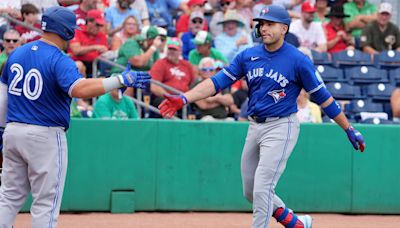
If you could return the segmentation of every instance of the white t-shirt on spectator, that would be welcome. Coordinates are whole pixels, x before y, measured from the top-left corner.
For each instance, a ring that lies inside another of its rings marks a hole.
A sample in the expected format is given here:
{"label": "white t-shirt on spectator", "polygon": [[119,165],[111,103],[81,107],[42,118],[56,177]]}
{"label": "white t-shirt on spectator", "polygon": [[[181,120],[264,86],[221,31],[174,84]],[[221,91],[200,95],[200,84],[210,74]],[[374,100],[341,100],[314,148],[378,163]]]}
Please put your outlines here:
{"label": "white t-shirt on spectator", "polygon": [[309,29],[304,28],[300,19],[293,21],[290,26],[289,31],[297,36],[299,40],[301,46],[311,49],[315,48],[319,45],[328,43],[327,42],[326,37],[321,23],[319,22],[312,22],[310,25]]}

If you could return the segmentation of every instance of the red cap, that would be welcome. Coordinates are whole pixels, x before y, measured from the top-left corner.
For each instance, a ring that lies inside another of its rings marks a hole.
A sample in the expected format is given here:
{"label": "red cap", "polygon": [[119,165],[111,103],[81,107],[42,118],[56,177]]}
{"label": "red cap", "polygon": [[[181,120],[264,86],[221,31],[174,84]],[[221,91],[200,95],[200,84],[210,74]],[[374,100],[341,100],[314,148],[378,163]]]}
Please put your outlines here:
{"label": "red cap", "polygon": [[89,10],[87,14],[87,18],[91,18],[94,19],[97,24],[104,25],[106,24],[106,22],[104,18],[103,13],[102,11],[95,9],[91,9],[93,10]]}
{"label": "red cap", "polygon": [[206,3],[208,1],[206,0],[189,0],[187,4],[189,7],[197,5],[202,5]]}
{"label": "red cap", "polygon": [[316,12],[316,7],[315,9],[314,4],[312,4],[309,2],[304,2],[301,6],[301,11],[304,12],[308,13],[312,13]]}

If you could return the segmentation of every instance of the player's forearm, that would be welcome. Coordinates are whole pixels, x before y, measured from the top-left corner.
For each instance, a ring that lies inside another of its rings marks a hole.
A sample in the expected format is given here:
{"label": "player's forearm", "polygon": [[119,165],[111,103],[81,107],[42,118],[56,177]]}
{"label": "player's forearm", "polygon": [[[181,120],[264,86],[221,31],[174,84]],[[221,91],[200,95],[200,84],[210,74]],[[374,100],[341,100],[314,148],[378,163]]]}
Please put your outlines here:
{"label": "player's forearm", "polygon": [[72,97],[81,98],[90,98],[99,96],[113,89],[121,88],[123,85],[118,81],[120,80],[116,77],[110,77],[112,78],[100,79],[87,79],[79,81],[73,88],[71,93]]}
{"label": "player's forearm", "polygon": [[208,97],[216,93],[214,85],[211,79],[207,79],[203,81],[191,90],[187,92],[184,94],[187,99],[188,103],[191,103]]}
{"label": "player's forearm", "polygon": [[[345,116],[343,112],[339,109],[340,113],[335,117],[333,118],[336,123],[343,129],[345,130],[349,128],[350,124],[348,121],[347,117]],[[332,104],[332,102],[336,102],[335,101],[333,97],[328,98],[326,101],[321,104],[321,106],[323,109],[326,108]]]}

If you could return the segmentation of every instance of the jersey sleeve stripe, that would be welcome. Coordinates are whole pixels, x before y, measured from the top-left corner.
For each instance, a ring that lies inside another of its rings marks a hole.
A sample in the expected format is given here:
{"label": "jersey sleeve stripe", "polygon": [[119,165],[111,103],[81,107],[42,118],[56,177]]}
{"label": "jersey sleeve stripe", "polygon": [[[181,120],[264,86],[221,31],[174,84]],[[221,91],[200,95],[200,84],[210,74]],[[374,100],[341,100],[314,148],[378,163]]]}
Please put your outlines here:
{"label": "jersey sleeve stripe", "polygon": [[223,71],[225,74],[226,75],[231,79],[231,80],[236,81],[237,79],[225,69],[223,69]]}
{"label": "jersey sleeve stripe", "polygon": [[324,84],[323,83],[321,84],[317,87],[313,89],[308,92],[309,94],[313,94],[314,93],[323,87],[324,87]]}
{"label": "jersey sleeve stripe", "polygon": [[72,90],[76,84],[80,82],[81,80],[85,80],[85,78],[80,78],[76,80],[70,87],[68,91],[69,96],[72,97]]}

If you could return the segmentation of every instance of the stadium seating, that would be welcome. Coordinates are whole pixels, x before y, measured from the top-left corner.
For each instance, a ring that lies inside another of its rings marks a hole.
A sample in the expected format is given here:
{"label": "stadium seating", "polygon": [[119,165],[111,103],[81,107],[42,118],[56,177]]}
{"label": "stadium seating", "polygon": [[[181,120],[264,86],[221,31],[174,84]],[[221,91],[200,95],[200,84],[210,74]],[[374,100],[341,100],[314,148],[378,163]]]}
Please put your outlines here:
{"label": "stadium seating", "polygon": [[384,51],[374,56],[374,60],[375,64],[377,67],[386,68],[395,68],[400,67],[400,52],[391,50],[389,51]]}
{"label": "stadium seating", "polygon": [[367,65],[373,65],[372,56],[369,54],[362,52],[359,50],[346,50],[341,52],[333,53],[332,56],[332,61],[335,66],[340,67],[352,66]]}
{"label": "stadium seating", "polygon": [[383,112],[383,104],[379,103],[375,103],[370,100],[364,99],[354,99],[350,104],[350,113],[354,114],[364,112]]}
{"label": "stadium seating", "polygon": [[379,69],[373,66],[357,66],[349,68],[348,68],[344,70],[345,74],[345,78],[346,78],[348,82],[352,82],[356,84],[360,83],[368,83],[385,82],[389,82],[387,75],[387,71],[385,70]]}
{"label": "stadium seating", "polygon": [[379,83],[374,84],[368,85],[367,90],[367,95],[374,100],[376,100],[381,101],[379,100],[385,101],[389,101],[392,93],[395,88],[393,85],[389,84]]}
{"label": "stadium seating", "polygon": [[334,82],[330,83],[326,83],[326,88],[329,90],[334,98],[340,100],[350,100],[360,98],[362,98],[361,91],[360,87],[351,85],[346,83]]}
{"label": "stadium seating", "polygon": [[324,82],[339,82],[344,81],[344,74],[342,69],[327,65],[320,65],[316,66],[317,71],[319,72]]}
{"label": "stadium seating", "polygon": [[311,55],[313,59],[314,64],[319,65],[333,64],[332,63],[332,61],[330,57],[328,52],[319,52],[312,50],[311,51]]}
{"label": "stadium seating", "polygon": [[376,118],[370,118],[363,120],[360,121],[360,123],[373,124],[377,125],[382,124],[396,124],[393,121],[380,118],[374,117]]}
{"label": "stadium seating", "polygon": [[391,84],[397,86],[395,85],[400,85],[400,68],[397,68],[389,70],[389,79]]}

